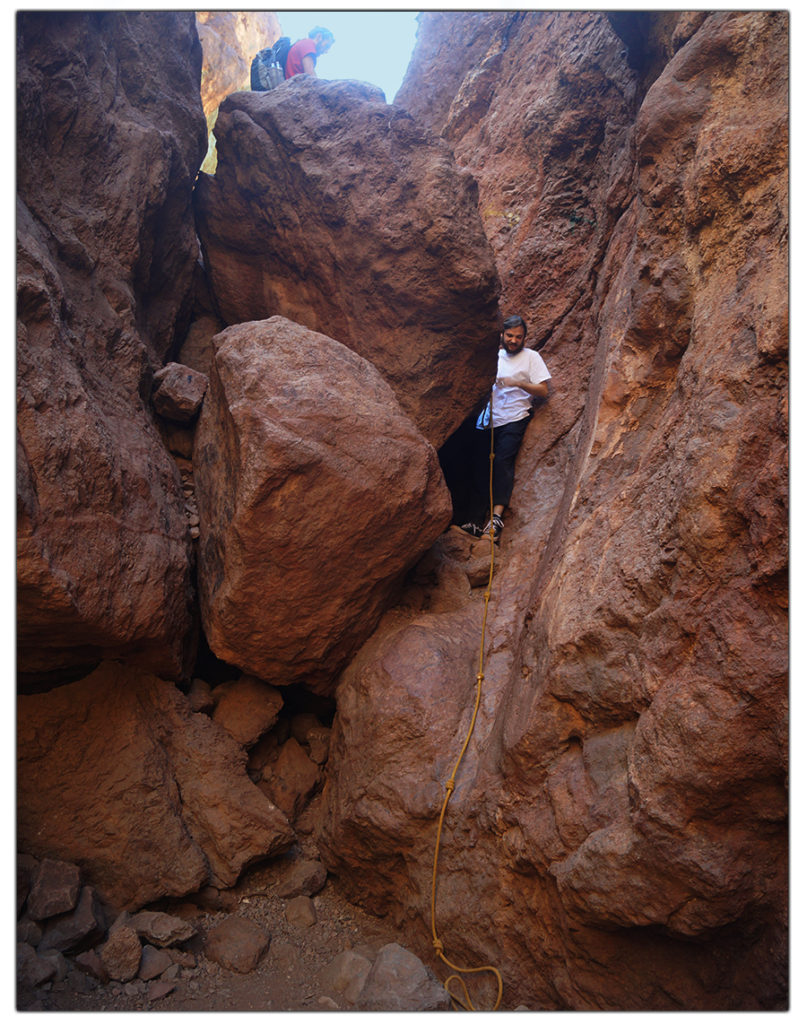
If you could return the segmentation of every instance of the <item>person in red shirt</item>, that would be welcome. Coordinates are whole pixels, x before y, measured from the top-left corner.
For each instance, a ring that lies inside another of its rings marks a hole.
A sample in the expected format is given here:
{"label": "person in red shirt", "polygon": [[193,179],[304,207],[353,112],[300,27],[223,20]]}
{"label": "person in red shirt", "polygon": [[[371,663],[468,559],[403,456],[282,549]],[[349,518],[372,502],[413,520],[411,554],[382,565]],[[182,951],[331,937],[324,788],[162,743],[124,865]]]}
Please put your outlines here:
{"label": "person in red shirt", "polygon": [[334,41],[334,36],[328,29],[316,27],[309,32],[308,37],[298,41],[290,48],[285,67],[285,78],[289,79],[295,75],[304,73],[316,77],[315,67],[318,56],[328,52]]}

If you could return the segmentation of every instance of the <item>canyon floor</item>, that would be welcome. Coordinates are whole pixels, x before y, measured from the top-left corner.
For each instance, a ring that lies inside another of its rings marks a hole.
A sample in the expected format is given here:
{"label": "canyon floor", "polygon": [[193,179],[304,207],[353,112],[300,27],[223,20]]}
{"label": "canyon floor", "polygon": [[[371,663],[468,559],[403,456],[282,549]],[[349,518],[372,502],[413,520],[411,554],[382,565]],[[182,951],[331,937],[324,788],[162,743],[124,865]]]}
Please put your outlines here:
{"label": "canyon floor", "polygon": [[[18,1011],[114,1012],[345,1011],[353,1008],[343,995],[320,981],[319,975],[343,950],[352,949],[371,960],[384,945],[401,939],[384,921],[365,914],[342,897],[335,881],[330,879],[314,899],[317,923],[304,928],[289,924],[285,915],[286,901],[274,892],[279,882],[277,868],[269,864],[246,872],[235,888],[222,894],[222,910],[201,910],[191,920],[199,932],[187,947],[196,954],[196,966],[181,968],[172,990],[160,998],[149,998],[149,986],[144,982],[99,984],[89,992],[77,992],[69,977],[51,984],[50,989],[18,994]],[[203,955],[204,935],[228,914],[236,914],[261,926],[271,937],[270,948],[254,970],[246,974],[224,968]]]}

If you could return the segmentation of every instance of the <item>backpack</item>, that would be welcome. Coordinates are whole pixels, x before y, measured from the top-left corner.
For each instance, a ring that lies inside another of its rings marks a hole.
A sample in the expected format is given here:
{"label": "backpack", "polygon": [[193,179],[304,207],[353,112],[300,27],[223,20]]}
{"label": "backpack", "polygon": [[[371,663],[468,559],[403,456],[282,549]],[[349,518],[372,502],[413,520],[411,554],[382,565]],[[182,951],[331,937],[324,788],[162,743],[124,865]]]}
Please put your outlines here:
{"label": "backpack", "polygon": [[272,89],[285,80],[285,65],[291,45],[291,39],[285,36],[277,40],[273,46],[263,49],[257,53],[252,62],[250,70],[250,83],[252,91],[266,91]]}

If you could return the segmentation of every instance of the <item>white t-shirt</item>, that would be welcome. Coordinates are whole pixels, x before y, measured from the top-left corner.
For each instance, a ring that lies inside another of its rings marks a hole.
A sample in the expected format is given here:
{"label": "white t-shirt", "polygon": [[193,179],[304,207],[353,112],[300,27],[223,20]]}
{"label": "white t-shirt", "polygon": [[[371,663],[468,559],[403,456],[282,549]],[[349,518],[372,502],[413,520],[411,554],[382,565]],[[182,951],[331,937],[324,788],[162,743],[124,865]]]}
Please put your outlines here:
{"label": "white t-shirt", "polygon": [[[536,384],[549,380],[551,376],[541,356],[537,351],[526,348],[511,356],[504,348],[500,348],[498,356],[497,378],[508,377],[517,377],[527,383]],[[503,387],[495,383],[492,390],[493,428],[509,423],[515,422],[528,416],[532,408],[533,398],[529,393],[517,386]],[[488,425],[489,406],[486,407],[477,422],[477,427],[483,427]]]}

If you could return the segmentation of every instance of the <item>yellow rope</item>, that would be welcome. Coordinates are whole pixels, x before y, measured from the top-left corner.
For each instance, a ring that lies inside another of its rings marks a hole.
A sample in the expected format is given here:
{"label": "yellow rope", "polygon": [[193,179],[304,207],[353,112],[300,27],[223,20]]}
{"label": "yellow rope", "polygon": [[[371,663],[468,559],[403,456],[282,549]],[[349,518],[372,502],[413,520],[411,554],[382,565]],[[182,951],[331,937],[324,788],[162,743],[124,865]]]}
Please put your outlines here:
{"label": "yellow rope", "polygon": [[[475,1009],[466,985],[460,975],[484,972],[492,973],[497,980],[498,994],[493,1010],[498,1010],[502,997],[503,984],[501,974],[494,966],[488,965],[473,968],[461,967],[453,963],[445,956],[443,943],[437,935],[436,920],[436,890],[439,852],[442,831],[449,800],[454,789],[456,776],[469,744],[474,728],[481,700],[485,651],[486,625],[494,571],[495,545],[492,523],[493,511],[493,470],[494,452],[493,448],[492,399],[491,395],[490,406],[491,421],[490,426],[491,439],[489,480],[490,528],[490,561],[488,585],[485,593],[484,608],[479,655],[475,705],[469,729],[460,753],[450,777],[446,783],[446,792],[440,813],[434,855],[431,894],[431,924],[435,953],[452,971],[459,972],[449,976],[444,983],[455,1007],[471,1010]],[[449,986],[452,981],[458,981],[464,993],[464,999],[452,994]]]}

